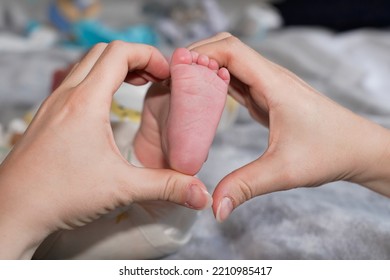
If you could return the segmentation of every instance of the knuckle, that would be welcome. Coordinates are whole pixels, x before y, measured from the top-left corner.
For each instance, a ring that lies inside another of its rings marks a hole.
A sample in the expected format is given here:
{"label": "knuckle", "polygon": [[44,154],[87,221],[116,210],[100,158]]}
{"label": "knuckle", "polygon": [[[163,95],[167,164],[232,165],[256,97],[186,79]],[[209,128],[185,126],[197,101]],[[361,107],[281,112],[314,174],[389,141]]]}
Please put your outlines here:
{"label": "knuckle", "polygon": [[224,38],[222,41],[224,45],[224,47],[222,48],[228,61],[234,60],[234,57],[238,55],[237,54],[241,52],[242,50],[243,43],[236,37],[232,35],[231,36]]}
{"label": "knuckle", "polygon": [[115,40],[111,42],[110,42],[107,47],[109,51],[110,50],[114,50],[118,49],[120,50],[125,48],[130,44],[120,40]]}
{"label": "knuckle", "polygon": [[238,179],[238,186],[240,195],[239,200],[240,204],[253,198],[254,196],[252,188],[252,186],[244,180],[242,179]]}
{"label": "knuckle", "polygon": [[103,52],[106,48],[108,44],[107,43],[103,43],[101,42],[96,44],[89,50],[88,54],[99,54]]}
{"label": "knuckle", "polygon": [[99,51],[106,48],[108,44],[106,43],[100,42],[96,44],[92,47],[91,51]]}
{"label": "knuckle", "polygon": [[162,189],[159,196],[160,199],[171,201],[175,199],[177,183],[178,182],[177,178],[173,175],[169,175],[166,181],[165,187],[163,188]]}
{"label": "knuckle", "polygon": [[230,191],[231,197],[235,199],[233,199],[234,207],[236,207],[241,204],[251,199],[255,196],[255,193],[253,189],[255,186],[252,185],[248,179],[243,177],[237,173],[237,175],[234,171],[232,174],[231,172],[232,179],[233,185],[232,183],[229,193]]}
{"label": "knuckle", "polygon": [[241,44],[241,40],[238,38],[232,35],[231,35],[225,38],[226,45],[227,44],[232,47],[234,47],[240,44]]}
{"label": "knuckle", "polygon": [[149,59],[151,59],[155,54],[159,52],[157,48],[151,45],[143,44],[142,45],[143,51],[147,52],[149,56]]}
{"label": "knuckle", "polygon": [[84,94],[83,94],[85,90],[83,84],[81,84],[71,89],[67,94],[60,108],[63,113],[67,115],[73,115],[77,114],[81,112],[85,112],[88,103],[88,99],[87,101]]}
{"label": "knuckle", "polygon": [[231,33],[226,31],[221,31],[223,32],[218,32],[215,37],[220,38],[226,38],[232,36],[232,35]]}

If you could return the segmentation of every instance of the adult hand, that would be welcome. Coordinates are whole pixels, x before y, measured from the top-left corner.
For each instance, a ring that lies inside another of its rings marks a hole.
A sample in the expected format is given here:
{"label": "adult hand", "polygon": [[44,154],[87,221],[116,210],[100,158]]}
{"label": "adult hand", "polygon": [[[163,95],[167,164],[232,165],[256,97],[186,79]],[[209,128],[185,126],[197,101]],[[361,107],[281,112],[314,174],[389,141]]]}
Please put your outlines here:
{"label": "adult hand", "polygon": [[388,172],[390,165],[390,135],[389,131],[357,115],[335,103],[312,88],[292,73],[282,67],[271,62],[233,36],[227,33],[221,33],[216,36],[194,44],[188,48],[215,58],[221,67],[226,67],[233,77],[231,85],[234,89],[231,94],[238,102],[247,107],[252,117],[269,128],[269,136],[268,147],[262,156],[256,160],[226,176],[217,186],[213,195],[214,203],[213,207],[217,220],[222,221],[228,217],[232,210],[253,197],[267,193],[299,187],[317,186],[329,182],[339,180],[347,180],[361,184],[390,197],[390,180]]}
{"label": "adult hand", "polygon": [[204,185],[196,178],[169,170],[157,169],[137,168],[128,163],[121,155],[114,141],[109,116],[112,97],[123,81],[138,85],[151,81],[159,81],[169,77],[169,66],[164,57],[154,47],[143,45],[118,42],[107,44],[100,44],[94,47],[73,69],[64,81],[42,105],[25,134],[0,167],[0,258],[29,258],[42,240],[50,233],[60,229],[71,229],[85,224],[114,209],[137,201],[154,200],[165,200],[196,209],[201,209],[206,207],[210,198]]}

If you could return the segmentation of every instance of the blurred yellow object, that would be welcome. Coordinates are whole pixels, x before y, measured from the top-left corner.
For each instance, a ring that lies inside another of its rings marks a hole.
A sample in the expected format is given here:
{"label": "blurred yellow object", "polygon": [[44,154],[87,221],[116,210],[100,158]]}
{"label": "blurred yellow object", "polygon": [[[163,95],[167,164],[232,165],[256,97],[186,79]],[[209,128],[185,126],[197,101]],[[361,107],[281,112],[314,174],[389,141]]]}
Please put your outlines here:
{"label": "blurred yellow object", "polygon": [[94,0],[82,1],[84,0],[57,0],[57,6],[59,10],[62,14],[68,21],[73,22],[88,18],[93,18],[99,15],[101,11],[101,5],[100,1]]}
{"label": "blurred yellow object", "polygon": [[124,121],[127,119],[134,122],[140,122],[141,118],[141,112],[128,108],[120,104],[114,99],[113,99],[111,107],[111,113],[115,116],[119,118],[119,120],[123,122]]}

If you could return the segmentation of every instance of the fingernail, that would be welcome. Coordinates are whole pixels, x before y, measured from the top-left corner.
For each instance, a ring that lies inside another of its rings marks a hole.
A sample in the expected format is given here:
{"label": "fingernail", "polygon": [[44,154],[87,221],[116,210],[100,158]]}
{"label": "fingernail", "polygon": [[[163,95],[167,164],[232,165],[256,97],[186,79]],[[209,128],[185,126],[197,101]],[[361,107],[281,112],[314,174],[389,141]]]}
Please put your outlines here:
{"label": "fingernail", "polygon": [[188,192],[187,197],[185,204],[187,207],[195,209],[201,209],[210,208],[212,204],[212,198],[210,194],[202,188],[197,185],[191,185]]}
{"label": "fingernail", "polygon": [[226,220],[229,216],[233,210],[233,204],[232,200],[228,197],[224,197],[220,202],[220,203],[217,210],[216,217],[216,218],[218,222],[222,222]]}

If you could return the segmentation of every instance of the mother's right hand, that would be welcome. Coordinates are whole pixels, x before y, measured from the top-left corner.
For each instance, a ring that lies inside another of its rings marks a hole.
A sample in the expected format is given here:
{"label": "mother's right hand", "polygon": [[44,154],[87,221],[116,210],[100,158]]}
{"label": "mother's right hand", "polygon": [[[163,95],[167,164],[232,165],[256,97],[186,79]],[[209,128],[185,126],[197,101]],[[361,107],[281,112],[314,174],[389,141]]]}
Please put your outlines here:
{"label": "mother's right hand", "polygon": [[390,133],[385,129],[355,114],[322,95],[285,68],[271,62],[233,36],[227,33],[222,33],[210,38],[193,44],[189,48],[215,59],[221,67],[226,67],[233,77],[231,85],[234,90],[230,93],[236,100],[246,107],[253,118],[269,128],[269,136],[268,147],[261,157],[226,176],[217,186],[213,195],[214,200],[213,209],[217,220],[224,221],[236,207],[253,197],[267,193],[301,187],[318,186],[328,182],[339,180],[347,180],[361,184],[390,197],[389,176],[386,171],[390,166]]}

